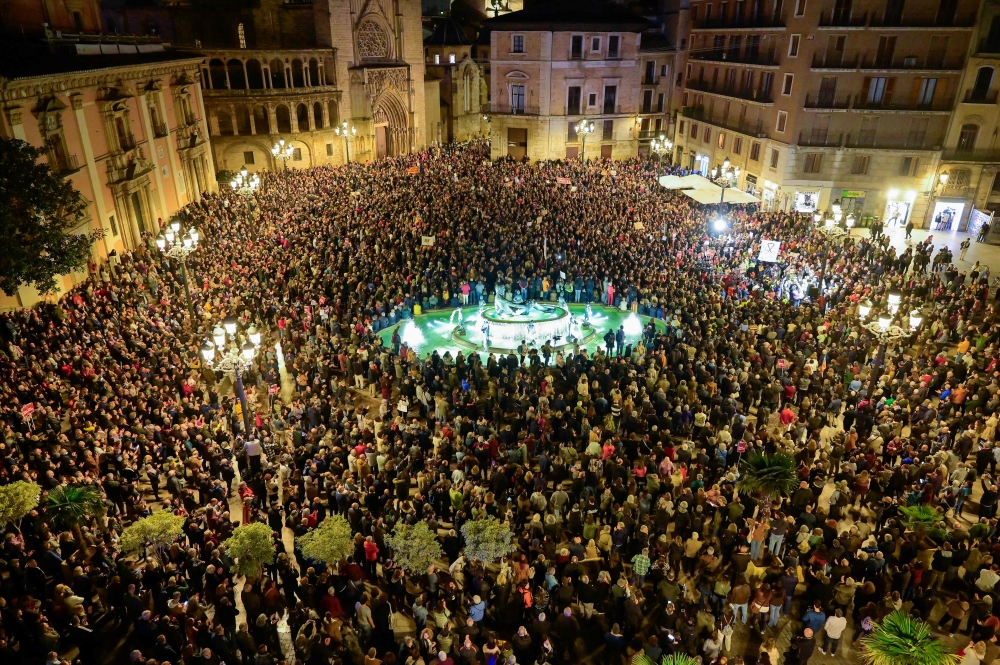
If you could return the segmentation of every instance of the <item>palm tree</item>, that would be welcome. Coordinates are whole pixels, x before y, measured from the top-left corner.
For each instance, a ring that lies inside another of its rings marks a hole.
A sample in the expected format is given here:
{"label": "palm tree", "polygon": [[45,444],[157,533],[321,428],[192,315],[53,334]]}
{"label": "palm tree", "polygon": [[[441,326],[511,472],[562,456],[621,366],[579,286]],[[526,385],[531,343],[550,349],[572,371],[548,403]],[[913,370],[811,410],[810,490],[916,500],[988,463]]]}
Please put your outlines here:
{"label": "palm tree", "polygon": [[[689,655],[681,653],[675,653],[677,654],[663,655],[659,665],[698,665],[699,661]],[[636,656],[631,662],[631,665],[656,665],[658,664],[646,655]]]}
{"label": "palm tree", "polygon": [[755,451],[748,455],[739,467],[741,475],[736,486],[737,492],[754,495],[761,501],[761,517],[766,520],[770,512],[771,504],[780,500],[782,496],[789,496],[799,482],[796,473],[796,462],[790,454],[783,452],[770,454]]}
{"label": "palm tree", "polygon": [[937,525],[944,519],[940,511],[935,507],[924,504],[917,505],[900,507],[901,521],[907,529],[914,532],[922,539],[925,535],[929,535],[933,538],[945,538],[946,531]]}
{"label": "palm tree", "polygon": [[957,655],[949,651],[939,639],[934,637],[928,624],[901,611],[894,611],[875,627],[871,634],[862,639],[862,657],[866,665],[954,665],[960,660]]}
{"label": "palm tree", "polygon": [[60,529],[70,528],[81,550],[87,550],[83,536],[82,527],[90,516],[103,515],[105,508],[102,494],[96,487],[89,485],[63,485],[52,489],[48,492],[45,505],[46,512],[53,527]]}

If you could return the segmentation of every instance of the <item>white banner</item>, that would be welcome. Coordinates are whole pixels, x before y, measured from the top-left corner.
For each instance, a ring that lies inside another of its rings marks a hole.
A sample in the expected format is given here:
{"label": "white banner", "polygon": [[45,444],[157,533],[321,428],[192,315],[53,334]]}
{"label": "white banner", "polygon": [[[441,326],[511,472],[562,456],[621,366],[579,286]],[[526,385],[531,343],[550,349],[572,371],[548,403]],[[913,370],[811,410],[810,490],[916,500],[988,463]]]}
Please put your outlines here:
{"label": "white banner", "polygon": [[435,236],[422,236],[421,241],[421,246],[435,246]]}
{"label": "white banner", "polygon": [[777,262],[782,243],[779,241],[774,241],[766,239],[762,239],[761,244],[761,248],[758,260],[764,262]]}

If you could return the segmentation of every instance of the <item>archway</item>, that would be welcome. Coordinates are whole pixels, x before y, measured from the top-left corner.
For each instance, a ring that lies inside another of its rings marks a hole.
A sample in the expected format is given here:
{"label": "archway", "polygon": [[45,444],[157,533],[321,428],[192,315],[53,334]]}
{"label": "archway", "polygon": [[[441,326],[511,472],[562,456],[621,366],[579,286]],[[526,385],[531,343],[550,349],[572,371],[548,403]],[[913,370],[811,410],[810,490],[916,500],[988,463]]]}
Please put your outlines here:
{"label": "archway", "polygon": [[248,87],[251,89],[264,89],[264,83],[262,67],[259,61],[255,59],[249,59],[246,64],[248,81]]}
{"label": "archway", "polygon": [[400,155],[409,153],[409,130],[408,115],[402,102],[394,94],[386,93],[381,96],[374,106],[373,116],[375,127],[376,151],[378,158]]}
{"label": "archway", "polygon": [[259,105],[254,107],[253,114],[255,133],[260,134],[268,134],[272,133],[268,112],[265,107]]}

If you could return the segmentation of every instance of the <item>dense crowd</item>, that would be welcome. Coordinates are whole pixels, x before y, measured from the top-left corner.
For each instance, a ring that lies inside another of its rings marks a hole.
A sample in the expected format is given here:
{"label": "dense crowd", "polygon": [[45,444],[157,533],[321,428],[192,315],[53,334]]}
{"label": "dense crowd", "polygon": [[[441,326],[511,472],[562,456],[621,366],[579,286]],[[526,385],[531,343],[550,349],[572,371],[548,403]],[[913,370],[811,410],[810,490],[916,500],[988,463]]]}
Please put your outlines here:
{"label": "dense crowd", "polygon": [[[5,524],[0,601],[0,650],[5,662],[58,664],[67,653],[82,663],[274,665],[281,662],[423,665],[569,664],[585,658],[614,665],[676,652],[699,656],[705,664],[799,665],[857,642],[888,612],[904,607],[949,633],[964,633],[963,663],[983,659],[997,629],[997,412],[999,397],[997,309],[987,270],[935,259],[931,239],[898,253],[883,235],[834,241],[815,231],[806,215],[733,208],[722,233],[706,222],[716,213],[658,185],[650,162],[490,162],[488,143],[473,143],[375,163],[264,174],[261,190],[248,198],[227,191],[186,207],[183,221],[201,230],[201,246],[186,262],[195,321],[190,318],[179,266],[159,253],[151,239],[55,303],[3,316],[0,408],[4,431],[0,483],[31,478],[44,489],[96,486],[105,508],[72,527],[54,521],[43,504],[18,524]],[[640,338],[597,348],[501,355],[417,353],[394,331],[385,344],[378,332],[429,308],[477,304],[501,287],[532,299],[603,303],[653,317]],[[203,365],[198,348],[227,314],[262,329],[266,343],[246,381],[250,411],[245,420],[228,378]],[[740,461],[759,451],[792,453],[800,485],[774,505],[735,491]],[[397,522],[426,522],[439,532],[446,559],[413,579],[394,563],[384,537]],[[288,545],[334,513],[346,517],[357,536],[355,554],[337,569],[305,561]],[[158,557],[127,555],[119,548],[121,529],[157,509],[183,515],[185,535]],[[278,558],[259,580],[236,575],[223,541],[249,520],[270,525]],[[517,552],[485,569],[463,558],[462,525],[485,515],[506,521],[517,535]],[[861,326],[860,303],[885,311],[890,289],[901,294],[900,314],[923,310],[920,329],[885,349]],[[934,528],[908,529],[902,509],[922,505],[938,512]],[[784,243],[777,264],[756,262],[762,237]]]}

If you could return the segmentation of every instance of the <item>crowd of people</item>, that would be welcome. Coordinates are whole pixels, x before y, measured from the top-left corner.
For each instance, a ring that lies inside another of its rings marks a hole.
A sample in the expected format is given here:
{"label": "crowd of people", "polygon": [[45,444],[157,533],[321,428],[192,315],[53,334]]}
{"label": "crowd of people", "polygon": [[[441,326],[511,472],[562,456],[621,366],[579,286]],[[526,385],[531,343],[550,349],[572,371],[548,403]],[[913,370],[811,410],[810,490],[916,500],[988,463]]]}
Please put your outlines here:
{"label": "crowd of people", "polygon": [[[0,566],[0,652],[8,663],[126,662],[130,665],[276,665],[280,663],[379,665],[558,665],[586,661],[615,665],[677,652],[696,656],[706,665],[801,665],[855,646],[888,612],[903,608],[955,638],[965,665],[984,660],[996,637],[997,525],[998,324],[988,270],[928,269],[932,240],[899,252],[882,238],[829,239],[798,214],[732,208],[725,231],[707,223],[716,212],[659,187],[652,162],[490,162],[488,142],[478,141],[376,163],[264,173],[258,193],[206,195],[182,214],[202,234],[199,249],[187,259],[191,308],[178,265],[158,252],[152,238],[54,303],[3,315],[1,484],[33,479],[44,492],[86,485],[100,490],[104,507],[71,526],[54,519],[45,502],[5,531]],[[476,304],[499,289],[533,298],[625,307],[651,318],[641,337],[605,347],[499,354],[418,352],[383,330],[430,308]],[[227,314],[263,331],[262,351],[246,379],[248,414],[225,376],[204,365],[198,349]],[[741,461],[759,452],[792,454],[798,487],[774,503],[736,490]],[[421,575],[406,575],[384,540],[396,524],[424,522],[439,533],[445,558]],[[278,560],[257,580],[239,576],[223,543],[238,525],[258,521],[271,526]],[[336,513],[357,533],[355,553],[337,568],[304,559],[291,543]],[[119,540],[124,527],[160,509],[185,517],[184,535],[158,556],[124,553]],[[464,558],[462,524],[490,515],[509,524],[518,548],[496,566],[482,567]],[[921,328],[887,348],[862,326],[861,304],[883,313],[890,290],[900,294],[899,315],[923,311]],[[934,525],[909,529],[905,510],[918,505],[937,512]],[[762,237],[783,242],[778,263],[757,263]]]}

